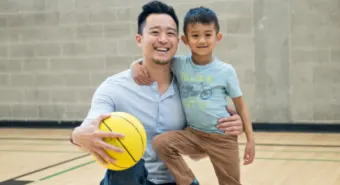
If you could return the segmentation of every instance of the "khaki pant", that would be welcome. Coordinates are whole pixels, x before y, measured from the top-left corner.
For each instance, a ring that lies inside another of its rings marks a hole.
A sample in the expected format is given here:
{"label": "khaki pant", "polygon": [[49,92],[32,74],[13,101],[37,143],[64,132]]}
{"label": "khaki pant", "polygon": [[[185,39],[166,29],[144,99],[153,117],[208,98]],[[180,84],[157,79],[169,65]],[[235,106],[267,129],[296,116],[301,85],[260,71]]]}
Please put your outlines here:
{"label": "khaki pant", "polygon": [[180,155],[188,155],[207,154],[212,162],[217,178],[218,176],[219,185],[241,185],[240,180],[240,162],[237,136],[224,135],[215,133],[208,133],[189,128],[184,129],[186,130],[176,131],[170,131],[159,135],[155,137],[152,143],[155,151],[156,151],[159,157],[165,164],[174,177],[177,185],[190,185],[195,178],[193,173]]}

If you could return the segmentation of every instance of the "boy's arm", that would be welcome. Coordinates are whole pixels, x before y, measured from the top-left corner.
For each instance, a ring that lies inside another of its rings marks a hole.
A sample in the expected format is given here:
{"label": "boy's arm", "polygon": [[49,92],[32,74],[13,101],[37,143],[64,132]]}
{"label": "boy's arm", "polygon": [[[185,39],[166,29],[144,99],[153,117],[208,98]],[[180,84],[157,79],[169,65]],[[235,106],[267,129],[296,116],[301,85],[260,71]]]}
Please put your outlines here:
{"label": "boy's arm", "polygon": [[245,103],[242,96],[243,95],[239,82],[236,71],[233,67],[233,66],[228,64],[227,67],[227,76],[226,91],[233,101],[235,108],[237,112],[240,116],[242,120],[245,132],[246,132],[248,141],[252,141],[254,138],[252,131],[252,127],[250,117]]}
{"label": "boy's arm", "polygon": [[242,96],[238,96],[240,97],[236,97],[232,98],[232,100],[234,104],[236,110],[240,116],[242,120],[247,139],[247,142],[255,142],[255,137],[254,139],[252,124],[250,118],[249,113],[243,98]]}
{"label": "boy's arm", "polygon": [[[142,64],[143,59],[141,58],[139,58],[131,63],[130,67],[132,75],[135,81],[140,85],[151,85],[154,80],[149,76],[148,72],[144,67]],[[181,68],[181,65],[184,65],[185,61],[185,57],[180,55],[175,55],[171,62],[171,71],[174,73],[175,77],[180,70]]]}
{"label": "boy's arm", "polygon": [[137,84],[142,85],[151,85],[153,81],[149,75],[147,71],[142,64],[143,59],[141,58],[139,58],[131,63],[130,67],[133,78],[136,82]]}

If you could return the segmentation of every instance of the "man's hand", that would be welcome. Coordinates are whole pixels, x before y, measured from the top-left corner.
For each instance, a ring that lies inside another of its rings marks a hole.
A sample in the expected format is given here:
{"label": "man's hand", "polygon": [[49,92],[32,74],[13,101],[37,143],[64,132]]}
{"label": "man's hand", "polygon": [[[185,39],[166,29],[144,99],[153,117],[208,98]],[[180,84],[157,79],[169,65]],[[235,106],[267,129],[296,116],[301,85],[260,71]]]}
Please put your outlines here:
{"label": "man's hand", "polygon": [[230,114],[230,116],[229,117],[221,118],[219,121],[219,125],[218,123],[217,128],[223,131],[227,134],[232,135],[239,135],[243,133],[243,125],[242,120],[238,114],[233,110],[228,107],[227,106],[227,110]]}
{"label": "man's hand", "polygon": [[109,163],[115,163],[116,161],[117,160],[111,158],[105,151],[106,150],[111,150],[117,152],[123,152],[123,150],[122,149],[111,145],[103,141],[104,138],[121,138],[125,137],[123,135],[119,133],[109,132],[100,131],[98,128],[99,124],[105,119],[111,116],[110,115],[110,114],[106,115],[102,115],[100,116],[95,120],[94,120],[90,123],[84,126],[78,127],[73,131],[72,136],[72,140],[74,144],[78,145],[83,149],[88,152],[94,155],[98,160],[104,164]]}
{"label": "man's hand", "polygon": [[137,84],[142,85],[151,85],[153,82],[153,80],[152,80],[144,66],[138,63],[137,63],[132,66],[132,71],[133,77]]}

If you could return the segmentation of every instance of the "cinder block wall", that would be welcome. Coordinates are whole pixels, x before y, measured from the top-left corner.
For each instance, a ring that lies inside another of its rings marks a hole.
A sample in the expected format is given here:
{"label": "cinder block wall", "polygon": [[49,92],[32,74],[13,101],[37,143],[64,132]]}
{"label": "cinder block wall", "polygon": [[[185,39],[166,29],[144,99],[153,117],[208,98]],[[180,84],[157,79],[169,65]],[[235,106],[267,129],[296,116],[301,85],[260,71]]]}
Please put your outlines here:
{"label": "cinder block wall", "polygon": [[[135,45],[136,23],[137,16],[146,0],[29,0],[22,1],[9,0],[0,0],[0,119],[11,120],[81,120],[86,115],[94,89],[108,76],[127,69],[133,59],[140,57],[139,48]],[[340,123],[340,0],[188,0],[167,0],[166,2],[174,6],[182,23],[183,16],[189,8],[202,5],[212,8],[219,15],[223,39],[215,52],[218,57],[232,64],[237,70],[253,121],[264,122],[277,122]],[[179,54],[186,54],[189,50],[180,44]]]}

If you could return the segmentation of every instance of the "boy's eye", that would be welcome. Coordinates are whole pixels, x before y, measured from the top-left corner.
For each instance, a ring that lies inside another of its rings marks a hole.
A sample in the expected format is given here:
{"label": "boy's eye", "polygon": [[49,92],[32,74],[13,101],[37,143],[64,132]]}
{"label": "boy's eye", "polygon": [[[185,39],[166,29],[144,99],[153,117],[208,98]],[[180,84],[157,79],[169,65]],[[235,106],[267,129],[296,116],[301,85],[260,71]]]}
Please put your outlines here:
{"label": "boy's eye", "polygon": [[198,35],[192,35],[192,37],[198,37]]}
{"label": "boy's eye", "polygon": [[210,37],[211,35],[212,34],[207,34],[205,35]]}

